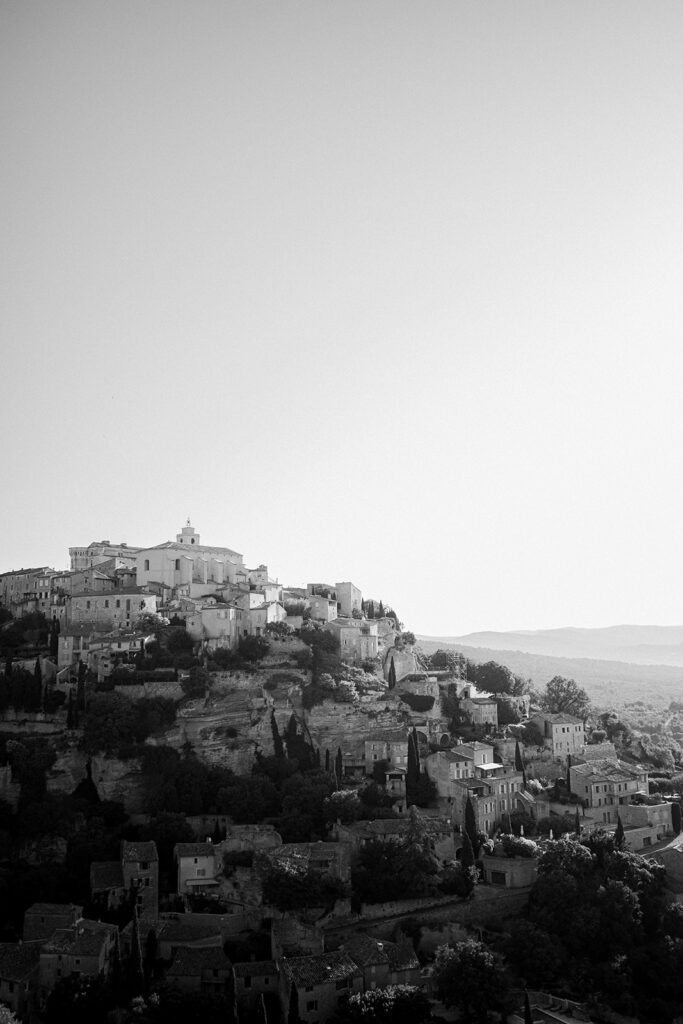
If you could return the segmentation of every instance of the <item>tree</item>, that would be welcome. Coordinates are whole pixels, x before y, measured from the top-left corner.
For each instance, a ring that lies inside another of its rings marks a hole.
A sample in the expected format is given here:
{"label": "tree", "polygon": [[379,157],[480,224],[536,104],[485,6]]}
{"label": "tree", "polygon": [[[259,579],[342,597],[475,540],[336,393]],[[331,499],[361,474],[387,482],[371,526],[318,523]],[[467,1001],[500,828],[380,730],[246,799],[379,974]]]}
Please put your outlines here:
{"label": "tree", "polygon": [[589,712],[590,702],[585,690],[579,687],[575,680],[556,676],[550,680],[541,696],[541,702],[544,710],[550,713],[568,713],[584,720]]}
{"label": "tree", "polygon": [[679,835],[681,831],[682,818],[680,802],[674,801],[672,804],[672,828],[675,835]]}
{"label": "tree", "polygon": [[388,689],[391,690],[395,688],[397,681],[395,666],[393,657],[392,655],[388,676]]}
{"label": "tree", "polygon": [[429,998],[423,989],[410,985],[390,985],[383,988],[378,988],[354,994],[341,1006],[336,1018],[336,1024],[423,1024],[431,1018],[431,1006]]}
{"label": "tree", "polygon": [[271,728],[273,739],[274,755],[278,758],[283,758],[285,755],[284,747],[275,716],[274,708],[271,711]]}
{"label": "tree", "polygon": [[618,849],[623,849],[625,838],[624,828],[620,816],[617,814],[617,827],[615,831],[614,840],[615,847]]}
{"label": "tree", "polygon": [[469,794],[466,801],[464,818],[465,822],[465,830],[469,837],[474,853],[475,860],[477,858],[479,850],[479,838],[472,801]]}
{"label": "tree", "polygon": [[258,636],[246,636],[239,640],[238,651],[240,656],[245,660],[249,662],[256,662],[265,657],[269,649],[269,643],[264,637]]}
{"label": "tree", "polygon": [[188,675],[182,679],[181,684],[182,691],[186,697],[195,699],[205,697],[207,691],[211,684],[211,674],[205,669],[200,666],[196,665],[189,669]]}
{"label": "tree", "polygon": [[464,831],[462,838],[462,849],[460,862],[463,868],[465,869],[473,867],[475,863],[475,857],[472,842],[467,831]]}
{"label": "tree", "polygon": [[419,753],[417,747],[417,740],[416,731],[414,728],[408,737],[407,769],[406,772],[406,790],[407,802],[409,805],[415,802],[415,795],[420,777]]}
{"label": "tree", "polygon": [[337,753],[335,759],[335,775],[337,787],[340,788],[341,786],[343,775],[343,756],[341,747],[338,747]]}
{"label": "tree", "polygon": [[137,907],[134,903],[133,910],[131,945],[131,949],[128,964],[128,977],[131,994],[138,995],[144,991],[145,985],[145,980],[143,960],[140,936]]}
{"label": "tree", "polygon": [[[518,740],[516,740],[515,747],[515,766],[516,770],[520,772],[525,773],[525,767],[524,762],[521,751],[520,745]],[[525,785],[526,783],[526,779],[524,779]]]}
{"label": "tree", "polygon": [[466,1020],[474,1019],[482,1024],[486,1023],[488,1011],[505,1013],[510,1011],[511,981],[501,959],[482,943],[471,939],[451,945],[437,947],[434,964],[434,977],[439,995],[447,1007],[456,1006],[464,1015]]}
{"label": "tree", "polygon": [[384,609],[384,607],[382,602],[380,599],[378,613],[378,618],[383,618],[385,614]]}

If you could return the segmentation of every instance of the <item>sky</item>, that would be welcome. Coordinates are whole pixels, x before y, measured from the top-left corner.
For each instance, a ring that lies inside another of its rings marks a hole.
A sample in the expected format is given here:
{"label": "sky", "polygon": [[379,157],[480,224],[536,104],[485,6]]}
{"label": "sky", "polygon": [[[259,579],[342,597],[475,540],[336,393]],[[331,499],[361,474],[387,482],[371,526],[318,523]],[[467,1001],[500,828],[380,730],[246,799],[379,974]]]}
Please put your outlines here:
{"label": "sky", "polygon": [[29,565],[68,566],[68,547],[103,539],[147,546],[173,538],[189,515],[203,543],[230,546],[289,586],[349,580],[395,609],[407,628],[430,635],[460,635],[474,630],[681,622],[683,379],[683,117],[682,6],[677,2],[621,0],[310,0],[146,0],[6,0],[0,7],[0,421],[3,440],[0,497],[0,572]]}

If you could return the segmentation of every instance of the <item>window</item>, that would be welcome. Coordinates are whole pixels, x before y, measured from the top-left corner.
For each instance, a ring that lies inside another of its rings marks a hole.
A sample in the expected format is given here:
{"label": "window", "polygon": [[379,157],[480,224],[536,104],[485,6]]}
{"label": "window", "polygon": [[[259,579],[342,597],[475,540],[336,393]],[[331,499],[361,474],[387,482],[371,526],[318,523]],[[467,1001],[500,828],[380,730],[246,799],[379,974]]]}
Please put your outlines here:
{"label": "window", "polygon": [[[348,988],[348,979],[343,979],[336,981],[336,990],[340,990]],[[374,966],[372,969],[374,973]]]}
{"label": "window", "polygon": [[144,870],[148,870],[149,867],[149,863],[147,862],[141,862],[141,869]]}
{"label": "window", "polygon": [[205,877],[206,875],[206,869],[202,868],[197,870],[197,876],[200,877]]}
{"label": "window", "polygon": [[305,988],[305,992],[311,992],[314,990],[314,986],[306,986]]}
{"label": "window", "polygon": [[311,1000],[306,1003],[306,1011],[316,1011],[318,1008],[318,1004],[317,1000]]}
{"label": "window", "polygon": [[245,976],[243,980],[244,989],[245,988],[251,988],[251,986],[252,980],[250,976]]}
{"label": "window", "polygon": [[180,570],[180,559],[176,559],[175,562],[175,570],[178,571]]}
{"label": "window", "polygon": [[150,564],[149,559],[145,559],[144,562],[144,567],[145,571],[148,571],[150,567]]}
{"label": "window", "polygon": [[104,606],[107,610],[109,607],[109,600],[107,599],[106,598],[104,602]]}
{"label": "window", "polygon": [[117,609],[120,608],[121,604],[119,599],[117,599],[116,602],[116,607]]}
{"label": "window", "polygon": [[505,886],[506,882],[506,876],[504,872],[498,871],[491,871],[491,884],[497,885],[501,885]]}

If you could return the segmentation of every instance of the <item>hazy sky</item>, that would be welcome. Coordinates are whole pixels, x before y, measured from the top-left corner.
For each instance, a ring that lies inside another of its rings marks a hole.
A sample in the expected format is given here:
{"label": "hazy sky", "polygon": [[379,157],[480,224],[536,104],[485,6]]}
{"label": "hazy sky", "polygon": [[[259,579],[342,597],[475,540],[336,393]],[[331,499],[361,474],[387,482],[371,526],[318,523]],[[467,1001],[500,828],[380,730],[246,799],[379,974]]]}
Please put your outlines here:
{"label": "hazy sky", "polygon": [[6,0],[0,6],[0,285],[2,461],[0,571],[27,565],[68,565],[68,547],[102,538],[152,545],[173,537],[188,514],[204,542],[231,546],[290,585],[351,579],[366,593],[394,605],[407,626],[424,633],[636,622],[681,623],[683,371],[683,8],[679,1],[312,0],[308,2],[129,0]]}

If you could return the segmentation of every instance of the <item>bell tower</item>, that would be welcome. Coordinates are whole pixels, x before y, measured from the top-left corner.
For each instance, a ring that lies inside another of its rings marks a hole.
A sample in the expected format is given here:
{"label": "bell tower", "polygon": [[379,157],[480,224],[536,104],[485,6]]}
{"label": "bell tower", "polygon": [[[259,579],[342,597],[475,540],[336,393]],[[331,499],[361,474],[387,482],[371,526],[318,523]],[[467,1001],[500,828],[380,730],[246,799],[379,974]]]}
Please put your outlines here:
{"label": "bell tower", "polygon": [[176,535],[176,542],[187,546],[200,544],[200,538],[191,525],[189,516],[184,527],[183,526],[180,533]]}

